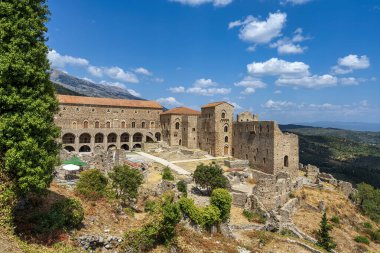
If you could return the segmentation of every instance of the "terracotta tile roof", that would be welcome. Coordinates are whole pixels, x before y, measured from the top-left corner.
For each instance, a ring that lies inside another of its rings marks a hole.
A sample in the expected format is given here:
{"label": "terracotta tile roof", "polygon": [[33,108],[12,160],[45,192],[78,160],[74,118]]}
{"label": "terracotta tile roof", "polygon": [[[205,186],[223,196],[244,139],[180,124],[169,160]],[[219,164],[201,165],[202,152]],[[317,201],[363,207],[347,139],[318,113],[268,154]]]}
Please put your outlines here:
{"label": "terracotta tile roof", "polygon": [[202,108],[209,108],[214,107],[220,105],[224,103],[230,104],[232,107],[233,105],[229,103],[224,101],[219,101],[221,102],[215,102],[207,104],[201,107]]}
{"label": "terracotta tile roof", "polygon": [[184,107],[177,107],[166,111],[160,114],[165,115],[200,115],[201,113],[200,111],[194,110],[190,108]]}
{"label": "terracotta tile roof", "polygon": [[135,100],[117,99],[108,98],[90,97],[75,96],[63,95],[58,95],[58,99],[60,104],[70,104],[93,105],[111,106],[122,107],[144,108],[161,109],[163,108],[158,102],[154,101]]}

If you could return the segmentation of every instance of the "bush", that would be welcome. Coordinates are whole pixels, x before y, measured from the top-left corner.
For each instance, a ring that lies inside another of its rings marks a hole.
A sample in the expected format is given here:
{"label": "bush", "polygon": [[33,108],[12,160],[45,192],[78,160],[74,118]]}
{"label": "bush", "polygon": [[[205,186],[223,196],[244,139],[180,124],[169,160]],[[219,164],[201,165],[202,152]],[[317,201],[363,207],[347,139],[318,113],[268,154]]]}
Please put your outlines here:
{"label": "bush", "polygon": [[375,231],[370,229],[366,229],[366,231],[365,232],[370,236],[371,240],[377,243],[379,243],[380,241],[380,230]]}
{"label": "bush", "polygon": [[180,209],[184,214],[190,218],[190,220],[191,220],[197,224],[202,225],[202,216],[201,212],[195,205],[193,200],[188,198],[182,197],[178,202]]}
{"label": "bush", "polygon": [[368,222],[364,222],[363,225],[363,227],[368,229],[372,229],[372,224]]}
{"label": "bush", "polygon": [[380,214],[379,210],[380,202],[380,189],[376,189],[372,186],[364,183],[360,183],[357,187],[358,192],[355,198],[358,202],[361,211],[366,215],[376,222],[380,221]]}
{"label": "bush", "polygon": [[185,181],[181,180],[177,183],[177,188],[179,192],[183,193],[183,196],[187,197],[187,185]]}
{"label": "bush", "polygon": [[79,194],[88,199],[93,200],[100,199],[98,198],[104,197],[105,194],[108,181],[107,179],[99,170],[95,169],[91,169],[89,170],[84,171],[80,174],[80,178],[76,185],[75,191]]}
{"label": "bush", "polygon": [[317,245],[323,248],[329,252],[331,252],[336,246],[335,242],[334,242],[332,237],[330,235],[330,231],[332,230],[332,226],[329,224],[328,223],[326,212],[324,212],[320,224],[320,228],[317,232]]}
{"label": "bush", "polygon": [[354,240],[359,243],[361,243],[369,245],[370,242],[368,238],[363,236],[356,236]]}
{"label": "bush", "polygon": [[134,198],[137,198],[138,194],[138,187],[142,184],[143,180],[143,175],[137,169],[131,168],[125,165],[123,166],[115,166],[113,170],[109,175],[112,180],[112,184],[116,192],[116,196],[121,199],[125,204],[127,200],[130,201]]}
{"label": "bush", "polygon": [[220,222],[221,220],[221,211],[216,206],[212,205],[209,205],[205,207],[201,209],[200,208],[201,218],[201,226],[207,229],[209,229],[214,225]]}
{"label": "bush", "polygon": [[244,209],[243,211],[243,215],[246,217],[248,221],[253,222],[261,223],[265,223],[266,219],[261,215],[255,212],[247,211],[249,210]]}
{"label": "bush", "polygon": [[340,222],[340,218],[337,216],[332,216],[330,219],[330,221],[336,224],[339,224]]}
{"label": "bush", "polygon": [[84,211],[79,201],[72,199],[65,199],[57,202],[53,204],[49,212],[43,215],[39,216],[37,230],[43,233],[49,233],[58,229],[70,229],[79,227],[79,226],[83,220],[84,216]]}
{"label": "bush", "polygon": [[212,192],[210,201],[212,205],[216,206],[220,211],[220,220],[225,221],[229,218],[232,201],[232,198],[229,192],[225,189],[216,189],[212,191]]}
{"label": "bush", "polygon": [[148,200],[145,202],[145,206],[144,211],[146,212],[153,213],[157,211],[159,207],[158,203],[152,200]]}
{"label": "bush", "polygon": [[174,176],[170,168],[169,167],[165,167],[163,170],[162,177],[163,180],[167,180],[172,181],[174,180]]}
{"label": "bush", "polygon": [[201,187],[201,188],[205,188],[208,192],[210,194],[214,189],[219,188],[227,188],[228,184],[228,179],[223,175],[223,171],[218,165],[213,162],[212,164],[208,165],[201,164],[197,166],[193,176],[195,183]]}

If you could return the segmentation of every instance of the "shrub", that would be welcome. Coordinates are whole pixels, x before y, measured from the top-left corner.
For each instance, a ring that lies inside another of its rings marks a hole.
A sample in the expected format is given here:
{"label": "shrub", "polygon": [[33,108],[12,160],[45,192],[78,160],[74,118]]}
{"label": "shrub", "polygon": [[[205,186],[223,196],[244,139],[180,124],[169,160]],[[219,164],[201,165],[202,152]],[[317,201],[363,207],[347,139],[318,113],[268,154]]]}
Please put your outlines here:
{"label": "shrub", "polygon": [[330,252],[331,251],[336,247],[336,245],[333,240],[331,236],[330,237],[330,232],[332,229],[331,225],[329,224],[328,223],[326,212],[325,212],[322,217],[322,219],[320,223],[320,228],[317,232],[317,245],[321,247]]}
{"label": "shrub", "polygon": [[361,211],[366,215],[376,222],[380,221],[380,214],[379,210],[380,202],[380,189],[376,189],[372,186],[364,183],[360,183],[357,187],[358,192],[355,198],[358,202]]}
{"label": "shrub", "polygon": [[217,164],[213,163],[209,165],[207,165],[201,164],[197,166],[193,176],[195,183],[201,187],[206,189],[208,191],[209,195],[214,189],[219,188],[227,188],[228,184],[228,180],[223,174],[223,170]]}
{"label": "shrub", "polygon": [[359,243],[367,244],[367,246],[370,242],[368,238],[363,236],[356,236],[354,240]]}
{"label": "shrub", "polygon": [[163,180],[167,180],[172,181],[174,180],[174,176],[170,168],[169,167],[165,167],[163,170],[162,177]]}
{"label": "shrub", "polygon": [[372,224],[368,222],[364,222],[363,225],[363,227],[368,229],[372,229]]}
{"label": "shrub", "polygon": [[261,215],[255,212],[247,211],[249,210],[244,209],[243,211],[243,215],[246,217],[248,221],[253,222],[261,223],[265,223],[266,219]]}
{"label": "shrub", "polygon": [[370,236],[371,240],[377,243],[379,243],[380,241],[380,230],[375,231],[370,229],[366,229],[365,232]]}
{"label": "shrub", "polygon": [[186,198],[187,194],[187,185],[185,181],[181,180],[177,183],[177,188],[179,192],[183,193],[183,194]]}
{"label": "shrub", "polygon": [[195,205],[193,200],[188,198],[182,197],[178,202],[180,209],[184,214],[190,218],[190,220],[191,220],[197,224],[202,225],[202,215],[200,211]]}
{"label": "shrub", "polygon": [[212,205],[207,205],[209,206],[203,207],[204,208],[200,209],[201,217],[201,226],[207,229],[211,228],[214,225],[220,222],[221,220],[221,211],[216,206]]}
{"label": "shrub", "polygon": [[180,209],[178,204],[174,203],[166,203],[162,206],[162,210],[163,220],[161,224],[159,236],[162,237],[163,241],[166,245],[169,244],[174,237],[175,235],[175,228],[177,224],[180,220],[181,218],[181,214]]}
{"label": "shrub", "polygon": [[146,212],[153,213],[157,211],[159,207],[158,203],[152,200],[148,200],[145,202],[145,206],[144,211]]}
{"label": "shrub", "polygon": [[37,230],[43,233],[48,233],[54,231],[58,229],[70,229],[79,227],[79,226],[83,220],[84,216],[84,211],[79,201],[72,199],[65,199],[57,202],[53,204],[49,212],[40,216],[39,215]]}
{"label": "shrub", "polygon": [[93,200],[99,199],[105,195],[107,185],[108,181],[107,179],[99,170],[95,169],[91,169],[89,170],[84,171],[80,174],[80,178],[76,185],[75,189],[77,193],[83,196],[88,199]]}
{"label": "shrub", "polygon": [[220,211],[220,220],[225,221],[229,218],[232,201],[232,198],[229,192],[225,189],[219,189],[216,189],[212,192],[210,201],[212,205],[215,205]]}
{"label": "shrub", "polygon": [[330,219],[330,221],[336,224],[339,224],[340,222],[340,218],[339,217],[334,215],[334,217],[333,215]]}
{"label": "shrub", "polygon": [[138,187],[142,184],[143,180],[143,176],[139,171],[128,166],[124,165],[125,166],[115,166],[113,170],[109,175],[112,180],[112,184],[116,192],[116,196],[121,199],[125,203],[126,201],[130,201],[134,198],[137,198],[138,194]]}

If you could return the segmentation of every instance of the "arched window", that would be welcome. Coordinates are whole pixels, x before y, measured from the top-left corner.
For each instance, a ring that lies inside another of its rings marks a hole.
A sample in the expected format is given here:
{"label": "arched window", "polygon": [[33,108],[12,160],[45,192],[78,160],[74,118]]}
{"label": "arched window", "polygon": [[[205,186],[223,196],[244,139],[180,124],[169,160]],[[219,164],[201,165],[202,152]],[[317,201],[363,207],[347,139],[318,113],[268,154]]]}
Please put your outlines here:
{"label": "arched window", "polygon": [[100,126],[99,121],[96,121],[95,124],[95,128],[100,128]]}
{"label": "arched window", "polygon": [[142,128],[145,128],[146,126],[145,122],[142,122],[141,124]]}
{"label": "arched window", "polygon": [[91,138],[90,134],[84,133],[80,135],[79,139],[79,143],[89,143],[91,142]]}
{"label": "arched window", "polygon": [[158,131],[155,135],[156,140],[159,141],[161,140],[161,135]]}
{"label": "arched window", "polygon": [[227,144],[228,140],[228,136],[225,136],[224,142],[225,141]]}
{"label": "arched window", "polygon": [[104,141],[104,135],[101,133],[97,133],[95,136],[95,143],[103,143]]}
{"label": "arched window", "polygon": [[121,124],[121,128],[125,128],[126,124],[125,121],[122,121]]}
{"label": "arched window", "polygon": [[180,124],[181,123],[177,122],[175,124],[175,129],[179,129],[180,128]]}
{"label": "arched window", "polygon": [[182,140],[180,138],[179,143],[180,147],[182,144]]}
{"label": "arched window", "polygon": [[224,112],[222,112],[221,117],[223,120],[226,116],[226,113]]}
{"label": "arched window", "polygon": [[143,136],[141,133],[135,133],[133,136],[133,142],[142,142]]}
{"label": "arched window", "polygon": [[135,128],[136,123],[134,122],[132,122],[131,127],[134,128]]}
{"label": "arched window", "polygon": [[156,122],[152,121],[150,123],[150,129],[154,129],[155,127],[155,123]]}
{"label": "arched window", "polygon": [[83,128],[88,128],[88,121],[84,121],[83,124]]}
{"label": "arched window", "polygon": [[64,144],[74,144],[75,142],[75,135],[70,133],[66,133],[68,134],[64,134],[62,138],[63,145]]}
{"label": "arched window", "polygon": [[112,122],[108,121],[106,123],[106,128],[111,128],[111,123]]}
{"label": "arched window", "polygon": [[123,142],[129,142],[129,134],[127,133],[123,133],[120,138],[121,138],[120,141]]}
{"label": "arched window", "polygon": [[228,132],[228,125],[225,125],[224,128],[224,132]]}
{"label": "arched window", "polygon": [[73,121],[75,122],[72,122],[72,127],[73,129],[77,129],[77,122]]}
{"label": "arched window", "polygon": [[287,167],[289,166],[289,159],[287,155],[284,157],[284,166]]}
{"label": "arched window", "polygon": [[110,143],[115,143],[117,140],[117,135],[114,133],[110,133],[107,137],[107,142]]}
{"label": "arched window", "polygon": [[263,164],[266,164],[266,158],[263,158]]}

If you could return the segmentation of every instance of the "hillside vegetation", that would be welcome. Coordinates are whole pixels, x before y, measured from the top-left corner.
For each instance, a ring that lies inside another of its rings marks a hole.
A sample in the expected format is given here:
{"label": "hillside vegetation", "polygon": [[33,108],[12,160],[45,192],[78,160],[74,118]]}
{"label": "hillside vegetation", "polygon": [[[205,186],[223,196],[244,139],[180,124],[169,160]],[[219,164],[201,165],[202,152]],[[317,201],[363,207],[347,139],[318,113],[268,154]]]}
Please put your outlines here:
{"label": "hillside vegetation", "polygon": [[376,132],[363,132],[335,129],[307,127],[294,125],[281,126],[282,130],[298,134],[300,139],[300,162],[304,164],[313,164],[321,168],[321,171],[330,173],[334,175],[339,179],[349,181],[356,184],[362,182],[368,183],[380,189],[380,133]]}

